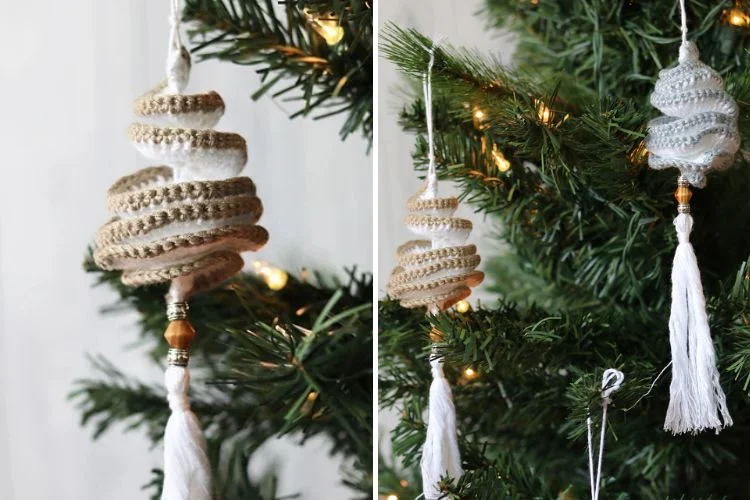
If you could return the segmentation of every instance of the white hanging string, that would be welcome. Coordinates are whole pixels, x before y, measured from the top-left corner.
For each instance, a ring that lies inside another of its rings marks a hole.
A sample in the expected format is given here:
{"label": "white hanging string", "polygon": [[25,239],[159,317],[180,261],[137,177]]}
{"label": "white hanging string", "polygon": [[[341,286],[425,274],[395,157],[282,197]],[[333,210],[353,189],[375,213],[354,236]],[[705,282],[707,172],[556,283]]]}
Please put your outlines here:
{"label": "white hanging string", "polygon": [[427,179],[428,181],[427,192],[434,196],[437,191],[437,181],[436,166],[434,150],[434,137],[432,83],[432,72],[435,61],[435,51],[442,41],[443,36],[434,40],[431,47],[421,46],[429,53],[429,60],[427,70],[422,79],[425,107],[426,123],[428,139],[428,156],[429,162]]}
{"label": "white hanging string", "polygon": [[170,0],[171,10],[169,18],[170,32],[166,63],[166,71],[167,79],[166,92],[170,94],[177,94],[182,92],[186,86],[189,77],[190,63],[189,57],[183,46],[180,31],[180,21],[181,15],[180,4],[180,0]]}
{"label": "white hanging string", "polygon": [[596,475],[594,475],[594,463],[592,429],[592,420],[590,416],[587,419],[587,431],[590,481],[591,495],[592,500],[599,500],[602,465],[605,443],[605,436],[608,406],[612,402],[610,396],[612,393],[620,388],[624,380],[624,375],[621,371],[614,369],[606,369],[603,375],[601,387],[602,405],[603,409],[600,435],[599,452],[597,463]]}
{"label": "white hanging string", "polygon": [[685,0],[680,0],[681,19],[682,41],[684,44],[687,40],[688,29],[687,26],[687,16],[686,11]]}
{"label": "white hanging string", "polygon": [[425,105],[427,133],[428,135],[428,156],[429,160],[428,177],[432,182],[433,177],[436,177],[436,169],[434,151],[433,113],[432,104],[432,71],[435,60],[435,50],[437,43],[436,41],[428,51],[430,56],[427,71],[423,77],[423,90]]}
{"label": "white hanging string", "polygon": [[180,31],[181,13],[179,4],[180,0],[171,0],[171,9],[169,21],[170,23],[170,47],[173,48],[182,47],[182,43]]}

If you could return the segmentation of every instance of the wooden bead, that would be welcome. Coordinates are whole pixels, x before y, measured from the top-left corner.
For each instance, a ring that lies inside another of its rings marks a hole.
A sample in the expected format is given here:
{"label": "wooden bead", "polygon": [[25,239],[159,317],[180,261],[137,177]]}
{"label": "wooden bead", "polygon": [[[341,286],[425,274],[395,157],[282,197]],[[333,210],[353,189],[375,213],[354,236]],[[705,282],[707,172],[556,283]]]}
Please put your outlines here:
{"label": "wooden bead", "polygon": [[690,191],[689,186],[681,185],[676,188],[675,194],[675,198],[679,204],[683,205],[687,205],[690,201],[692,196],[692,192]]}
{"label": "wooden bead", "polygon": [[175,320],[170,322],[164,334],[164,336],[170,346],[170,347],[178,349],[187,349],[195,338],[197,332],[187,320]]}

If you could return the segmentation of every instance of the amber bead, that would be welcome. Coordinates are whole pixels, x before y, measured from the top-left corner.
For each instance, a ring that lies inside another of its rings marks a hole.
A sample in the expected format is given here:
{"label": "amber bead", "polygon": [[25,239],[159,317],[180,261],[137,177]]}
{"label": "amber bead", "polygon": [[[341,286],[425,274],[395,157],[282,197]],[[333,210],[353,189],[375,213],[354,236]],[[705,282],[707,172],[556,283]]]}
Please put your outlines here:
{"label": "amber bead", "polygon": [[683,205],[687,205],[690,201],[692,196],[692,192],[690,191],[689,186],[681,185],[676,188],[675,194],[675,198],[679,204]]}
{"label": "amber bead", "polygon": [[196,332],[192,325],[186,320],[175,320],[170,322],[164,334],[164,336],[171,348],[182,349],[187,349],[195,338]]}

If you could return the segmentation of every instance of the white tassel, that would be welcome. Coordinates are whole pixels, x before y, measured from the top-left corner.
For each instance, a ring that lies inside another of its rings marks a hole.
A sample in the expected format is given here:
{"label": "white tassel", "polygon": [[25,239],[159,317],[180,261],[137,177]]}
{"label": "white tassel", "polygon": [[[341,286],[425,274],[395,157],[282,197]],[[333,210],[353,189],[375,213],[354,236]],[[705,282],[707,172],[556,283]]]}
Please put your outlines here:
{"label": "white tassel", "polygon": [[451,388],[443,373],[442,360],[434,357],[431,361],[433,380],[431,384],[429,398],[427,432],[421,462],[422,479],[424,498],[428,500],[436,500],[443,495],[436,486],[442,477],[447,476],[457,480],[463,473],[457,439],[455,407],[452,398]]}
{"label": "white tassel", "polygon": [[165,375],[165,382],[171,414],[166,425],[164,439],[164,478],[161,500],[212,500],[213,496],[212,491],[210,465],[206,452],[206,443],[197,418],[191,410],[187,394],[189,389],[190,377],[187,367],[168,366]]}
{"label": "white tassel", "polygon": [[699,270],[693,248],[689,241],[693,220],[688,213],[680,213],[674,220],[679,242],[675,254],[672,275],[672,302],[669,326],[672,357],[672,381],[670,387],[670,400],[664,426],[665,430],[678,434],[689,432],[694,434],[706,429],[715,429],[717,434],[724,426],[731,426],[733,422],[726,406],[726,399],[720,383],[708,321]]}

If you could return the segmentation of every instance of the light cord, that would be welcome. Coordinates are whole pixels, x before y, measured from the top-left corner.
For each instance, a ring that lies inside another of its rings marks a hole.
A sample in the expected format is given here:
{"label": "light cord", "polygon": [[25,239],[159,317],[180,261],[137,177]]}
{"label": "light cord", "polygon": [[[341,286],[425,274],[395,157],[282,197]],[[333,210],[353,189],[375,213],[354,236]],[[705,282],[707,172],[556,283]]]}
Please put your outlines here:
{"label": "light cord", "polygon": [[605,442],[607,415],[608,406],[612,401],[610,397],[612,393],[618,390],[621,386],[624,380],[624,375],[621,371],[614,369],[608,369],[603,373],[601,388],[602,405],[603,409],[599,448],[596,475],[594,475],[594,465],[592,428],[593,426],[591,416],[587,417],[587,432],[590,480],[591,496],[592,500],[598,500],[600,491],[601,476]]}

